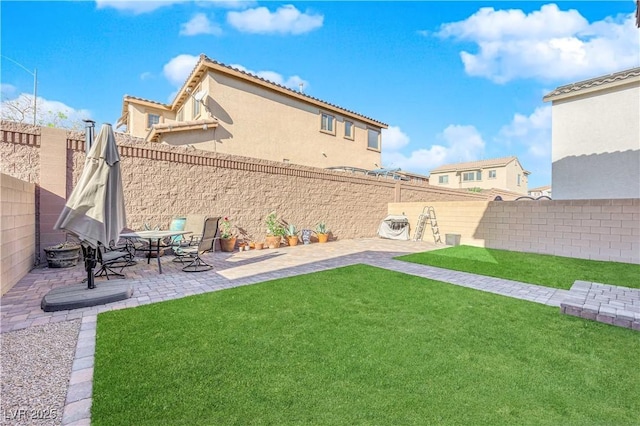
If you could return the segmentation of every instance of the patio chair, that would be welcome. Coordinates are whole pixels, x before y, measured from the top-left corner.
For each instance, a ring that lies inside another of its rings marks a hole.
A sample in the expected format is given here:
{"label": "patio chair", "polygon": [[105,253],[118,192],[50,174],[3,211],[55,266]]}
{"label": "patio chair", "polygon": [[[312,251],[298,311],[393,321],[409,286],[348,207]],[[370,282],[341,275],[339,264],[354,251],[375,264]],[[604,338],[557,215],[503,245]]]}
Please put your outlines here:
{"label": "patio chair", "polygon": [[[108,281],[110,276],[116,276],[120,278],[126,278],[122,271],[124,267],[136,264],[133,260],[133,256],[129,250],[109,249],[99,243],[97,253],[97,263],[100,263],[100,268],[94,273],[94,277],[105,276]],[[119,268],[119,272],[116,272],[115,268]]]}
{"label": "patio chair", "polygon": [[173,261],[179,261],[183,263],[190,260],[190,263],[182,268],[184,272],[200,272],[209,270],[214,267],[206,263],[199,255],[206,252],[214,251],[215,245],[215,240],[217,239],[218,227],[220,217],[207,217],[204,221],[202,232],[202,236],[197,246],[175,247],[175,253],[176,257]]}

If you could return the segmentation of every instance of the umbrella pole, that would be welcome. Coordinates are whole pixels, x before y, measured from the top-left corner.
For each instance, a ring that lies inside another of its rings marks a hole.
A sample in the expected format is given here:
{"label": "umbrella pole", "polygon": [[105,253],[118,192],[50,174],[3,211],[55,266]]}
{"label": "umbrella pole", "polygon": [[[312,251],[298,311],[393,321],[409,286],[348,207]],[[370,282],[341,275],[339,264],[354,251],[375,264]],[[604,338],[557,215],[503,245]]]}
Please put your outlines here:
{"label": "umbrella pole", "polygon": [[96,250],[89,246],[82,245],[83,252],[83,256],[85,261],[85,268],[87,272],[87,277],[88,289],[94,289],[96,288],[94,280],[93,268],[97,265],[96,258]]}

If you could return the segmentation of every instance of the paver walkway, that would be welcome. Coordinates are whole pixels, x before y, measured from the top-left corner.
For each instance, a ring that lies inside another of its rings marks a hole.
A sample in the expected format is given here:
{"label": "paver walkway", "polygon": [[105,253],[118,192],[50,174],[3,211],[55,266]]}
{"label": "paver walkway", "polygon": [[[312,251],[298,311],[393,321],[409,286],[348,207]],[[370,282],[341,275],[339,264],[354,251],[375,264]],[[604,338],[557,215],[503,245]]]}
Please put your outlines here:
{"label": "paver walkway", "polygon": [[[590,294],[599,289],[596,285],[577,284],[576,290],[562,290],[392,260],[397,255],[443,248],[430,243],[376,239],[359,239],[258,251],[207,254],[203,258],[214,266],[213,270],[200,273],[183,273],[180,264],[171,262],[171,255],[163,258],[163,274],[158,273],[156,260],[152,259],[150,264],[140,258],[137,265],[126,269],[127,280],[134,286],[134,294],[131,299],[102,306],[47,313],[40,309],[40,300],[51,289],[79,282],[87,275],[82,266],[58,270],[45,268],[32,271],[0,299],[0,331],[5,332],[55,322],[81,318],[81,326],[62,421],[62,425],[89,425],[91,402],[97,314],[106,311],[131,307],[179,298],[186,296],[361,263],[547,305],[561,307],[566,300],[573,304],[571,309],[561,308],[564,313],[599,320],[598,315],[621,314],[615,319],[607,322],[640,330],[640,291],[618,290],[611,285],[607,295],[601,292],[596,304]],[[96,281],[97,285],[109,285],[103,279]],[[624,319],[626,323],[615,322]]]}

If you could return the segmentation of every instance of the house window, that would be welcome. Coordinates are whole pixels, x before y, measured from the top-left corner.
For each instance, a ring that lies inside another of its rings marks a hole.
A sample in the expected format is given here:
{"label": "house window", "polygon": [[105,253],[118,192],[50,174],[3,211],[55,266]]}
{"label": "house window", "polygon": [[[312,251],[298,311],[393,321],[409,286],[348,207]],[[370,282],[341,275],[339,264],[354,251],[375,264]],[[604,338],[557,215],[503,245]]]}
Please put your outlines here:
{"label": "house window", "polygon": [[488,176],[489,179],[495,179],[496,177],[496,170],[491,170],[487,173],[489,173]]}
{"label": "house window", "polygon": [[481,170],[476,172],[467,172],[463,173],[463,181],[478,181],[482,180],[482,174]]}
{"label": "house window", "polygon": [[[193,102],[193,118],[198,118],[198,117],[200,114],[200,105],[201,107],[200,101],[198,101],[194,98],[192,98]],[[196,89],[195,93],[201,92],[200,91],[200,87],[199,85]]]}
{"label": "house window", "polygon": [[177,114],[176,121],[180,122],[184,121],[184,108],[180,108]]}
{"label": "house window", "polygon": [[438,183],[441,184],[448,184],[448,175],[443,175],[445,176],[439,176],[438,179]]}
{"label": "house window", "polygon": [[521,176],[519,173],[517,176],[517,185],[520,186],[521,184]]}
{"label": "house window", "polygon": [[327,133],[329,133],[335,135],[335,120],[334,116],[325,113],[321,113],[321,131]]}
{"label": "house window", "polygon": [[380,150],[380,132],[376,130],[372,129],[368,129],[368,141],[367,146],[369,149]]}
{"label": "house window", "polygon": [[149,113],[147,116],[147,128],[150,129],[154,124],[158,124],[160,121],[160,116],[157,114],[153,114]]}
{"label": "house window", "polygon": [[345,121],[344,124],[344,137],[348,139],[354,139],[353,130],[353,122],[347,121]]}

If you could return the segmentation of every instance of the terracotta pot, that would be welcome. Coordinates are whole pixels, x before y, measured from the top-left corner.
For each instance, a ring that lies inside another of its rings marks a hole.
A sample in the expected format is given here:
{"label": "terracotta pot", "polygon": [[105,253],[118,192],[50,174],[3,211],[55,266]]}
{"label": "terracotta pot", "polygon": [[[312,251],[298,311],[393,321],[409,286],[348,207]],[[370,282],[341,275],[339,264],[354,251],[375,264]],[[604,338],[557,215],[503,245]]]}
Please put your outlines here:
{"label": "terracotta pot", "polygon": [[320,243],[325,243],[329,240],[328,239],[329,234],[318,233],[317,235],[319,244]]}
{"label": "terracotta pot", "polygon": [[263,249],[263,245],[265,245],[261,242],[256,242],[255,245],[255,249],[257,250],[261,250]]}
{"label": "terracotta pot", "polygon": [[280,246],[281,237],[279,236],[266,236],[265,241],[266,246],[269,248],[279,248]]}
{"label": "terracotta pot", "polygon": [[236,237],[233,237],[225,239],[220,239],[220,243],[221,251],[226,252],[233,252],[235,248],[236,241]]}
{"label": "terracotta pot", "polygon": [[297,245],[299,240],[298,236],[294,236],[296,235],[292,236],[287,236],[287,242],[289,246],[295,246]]}

